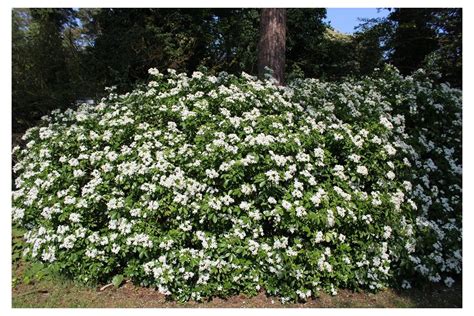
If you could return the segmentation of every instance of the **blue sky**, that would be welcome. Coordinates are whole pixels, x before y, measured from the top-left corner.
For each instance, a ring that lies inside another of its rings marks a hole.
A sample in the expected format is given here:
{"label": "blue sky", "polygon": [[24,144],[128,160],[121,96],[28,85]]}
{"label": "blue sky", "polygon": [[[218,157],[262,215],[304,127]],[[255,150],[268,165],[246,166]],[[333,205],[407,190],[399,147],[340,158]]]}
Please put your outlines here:
{"label": "blue sky", "polygon": [[360,23],[357,18],[367,18],[384,17],[388,15],[389,11],[387,10],[381,10],[378,12],[377,8],[327,8],[327,16],[325,20],[326,22],[330,21],[330,25],[337,31],[350,34],[354,33],[354,27],[358,26]]}

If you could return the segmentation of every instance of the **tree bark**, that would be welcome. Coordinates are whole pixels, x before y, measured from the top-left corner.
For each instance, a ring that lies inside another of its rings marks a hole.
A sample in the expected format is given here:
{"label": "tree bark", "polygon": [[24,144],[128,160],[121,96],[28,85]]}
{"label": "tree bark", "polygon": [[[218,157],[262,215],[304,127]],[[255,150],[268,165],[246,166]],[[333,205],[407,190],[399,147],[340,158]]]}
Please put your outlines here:
{"label": "tree bark", "polygon": [[259,76],[263,78],[265,71],[265,66],[273,70],[273,75],[279,85],[284,85],[285,56],[286,46],[286,9],[282,8],[261,8],[260,25],[260,37],[258,45],[258,66]]}

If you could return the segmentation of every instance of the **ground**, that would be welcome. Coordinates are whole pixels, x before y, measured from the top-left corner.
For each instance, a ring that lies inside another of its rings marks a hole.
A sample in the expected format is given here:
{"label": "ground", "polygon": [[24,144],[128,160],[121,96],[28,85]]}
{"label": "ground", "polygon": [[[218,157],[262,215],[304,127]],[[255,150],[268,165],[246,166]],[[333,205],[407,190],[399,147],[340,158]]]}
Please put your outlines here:
{"label": "ground", "polygon": [[106,307],[110,308],[145,307],[159,307],[163,308],[172,307],[207,308],[215,307],[236,308],[291,308],[322,307],[337,308],[382,307],[386,308],[417,307],[445,307],[458,308],[462,307],[462,285],[460,279],[451,289],[440,285],[407,290],[401,292],[389,289],[380,292],[376,294],[365,292],[356,293],[348,290],[340,290],[337,296],[323,294],[318,298],[303,303],[282,305],[276,298],[268,297],[263,293],[251,298],[241,295],[232,297],[226,300],[217,298],[203,303],[191,302],[181,303],[167,300],[154,289],[138,287],[126,281],[120,288],[109,287],[101,292],[99,287],[87,287],[76,284],[71,280],[66,280],[56,276],[30,280],[26,284],[25,279],[28,268],[27,264],[19,262],[13,265],[12,273],[13,277],[12,292],[12,307],[16,308],[35,307],[61,307],[65,308],[78,307]]}

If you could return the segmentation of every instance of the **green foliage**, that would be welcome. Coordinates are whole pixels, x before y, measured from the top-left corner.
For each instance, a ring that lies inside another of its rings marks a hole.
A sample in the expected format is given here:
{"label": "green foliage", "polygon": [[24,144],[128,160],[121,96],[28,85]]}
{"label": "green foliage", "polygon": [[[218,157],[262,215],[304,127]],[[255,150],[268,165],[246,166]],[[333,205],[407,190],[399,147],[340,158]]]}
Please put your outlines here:
{"label": "green foliage", "polygon": [[113,283],[114,287],[118,288],[122,283],[124,279],[124,276],[120,274],[115,276],[114,276],[112,280],[112,285]]}

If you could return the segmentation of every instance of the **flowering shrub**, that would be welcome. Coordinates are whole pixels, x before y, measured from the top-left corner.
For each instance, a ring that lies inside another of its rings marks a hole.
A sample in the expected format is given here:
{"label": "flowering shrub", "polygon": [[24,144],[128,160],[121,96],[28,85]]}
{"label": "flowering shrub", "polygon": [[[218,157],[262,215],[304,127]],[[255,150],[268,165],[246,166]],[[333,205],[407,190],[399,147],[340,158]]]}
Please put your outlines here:
{"label": "flowering shrub", "polygon": [[55,111],[23,136],[27,148],[13,150],[19,161],[14,167],[16,189],[13,193],[13,222],[27,229],[25,256],[55,265],[64,273],[84,282],[109,281],[116,275],[123,275],[144,286],[152,286],[175,299],[185,300],[242,293],[253,295],[262,290],[281,297],[282,302],[309,299],[322,290],[335,295],[338,287],[375,290],[389,286],[410,287],[413,281],[426,280],[452,285],[454,275],[461,273],[461,92],[444,85],[436,86],[424,78],[421,70],[412,77],[402,78],[395,69],[387,69],[372,78],[338,84],[309,79],[296,81],[287,87],[276,87],[271,80],[261,81],[245,74],[237,77],[221,73],[217,78],[197,72],[190,77],[170,70],[166,76],[150,68],[151,82],[121,96],[112,92],[96,106],[82,105],[77,110]]}

